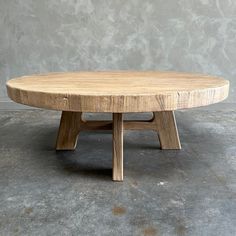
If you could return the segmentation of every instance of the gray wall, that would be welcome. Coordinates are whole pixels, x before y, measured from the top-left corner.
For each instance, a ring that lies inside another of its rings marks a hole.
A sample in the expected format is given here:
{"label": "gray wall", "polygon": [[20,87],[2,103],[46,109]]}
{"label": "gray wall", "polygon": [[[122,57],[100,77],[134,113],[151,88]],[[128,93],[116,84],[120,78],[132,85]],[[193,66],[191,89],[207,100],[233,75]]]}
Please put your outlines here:
{"label": "gray wall", "polygon": [[6,94],[5,85],[6,80],[17,76],[34,73],[41,73],[53,71],[96,70],[175,70],[206,73],[222,76],[231,80],[231,94],[227,102],[235,103],[236,91],[236,0],[116,0],[0,0],[0,102],[9,102]]}

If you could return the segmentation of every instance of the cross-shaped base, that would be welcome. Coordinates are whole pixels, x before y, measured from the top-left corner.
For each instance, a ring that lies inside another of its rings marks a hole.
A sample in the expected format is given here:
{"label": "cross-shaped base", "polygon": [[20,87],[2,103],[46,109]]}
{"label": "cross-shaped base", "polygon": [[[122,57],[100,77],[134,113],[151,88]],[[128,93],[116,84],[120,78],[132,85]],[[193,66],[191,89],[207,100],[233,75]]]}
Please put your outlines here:
{"label": "cross-shaped base", "polygon": [[178,132],[175,119],[174,112],[172,111],[153,112],[153,117],[151,120],[143,121],[123,121],[123,113],[113,113],[113,121],[86,121],[82,119],[82,112],[77,112],[63,111],[62,113],[58,135],[56,146],[56,150],[74,150],[76,147],[78,135],[80,131],[103,130],[113,130],[113,177],[112,177],[114,181],[123,181],[123,130],[155,130],[158,134],[159,139],[160,141],[161,149],[181,149]]}

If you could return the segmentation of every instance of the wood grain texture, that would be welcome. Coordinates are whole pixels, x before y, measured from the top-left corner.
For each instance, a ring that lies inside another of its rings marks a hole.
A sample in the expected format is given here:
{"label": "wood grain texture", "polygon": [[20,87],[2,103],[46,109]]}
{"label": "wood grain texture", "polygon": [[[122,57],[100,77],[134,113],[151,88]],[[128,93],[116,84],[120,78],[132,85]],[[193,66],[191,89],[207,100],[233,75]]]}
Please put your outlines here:
{"label": "wood grain texture", "polygon": [[121,113],[113,113],[113,180],[116,181],[123,181],[123,114]]}
{"label": "wood grain texture", "polygon": [[175,116],[173,111],[167,111],[163,112],[154,112],[154,119],[156,123],[156,130],[158,133],[159,138],[161,147],[161,149],[181,149],[181,146],[179,138],[178,131],[175,119]]}
{"label": "wood grain texture", "polygon": [[[153,119],[149,120],[142,120],[144,121],[138,120],[131,120],[123,121],[123,129],[126,130],[156,130],[156,124]],[[113,126],[113,122],[111,121],[92,120],[90,121],[82,120],[80,130],[83,131],[103,130],[112,130]]]}
{"label": "wood grain texture", "polygon": [[16,102],[31,106],[66,111],[93,112],[110,112],[115,113],[165,111],[203,106],[222,101],[228,96],[229,82],[226,80],[212,76],[172,72],[76,72],[72,73],[56,73],[41,75],[26,76],[14,79],[7,82],[7,89],[9,97]]}
{"label": "wood grain texture", "polygon": [[80,131],[80,128],[82,120],[82,113],[80,112],[71,112],[63,111],[61,117],[60,125],[59,129],[58,134],[56,145],[56,150],[73,150],[76,148],[78,135]]}

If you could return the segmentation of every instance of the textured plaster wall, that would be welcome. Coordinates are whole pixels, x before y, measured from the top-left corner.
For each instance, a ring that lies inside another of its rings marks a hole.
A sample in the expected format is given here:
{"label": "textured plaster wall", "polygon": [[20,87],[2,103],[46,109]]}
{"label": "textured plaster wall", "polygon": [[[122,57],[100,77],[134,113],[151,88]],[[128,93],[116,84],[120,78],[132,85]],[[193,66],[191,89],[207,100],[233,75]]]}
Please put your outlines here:
{"label": "textured plaster wall", "polygon": [[231,80],[231,95],[227,102],[235,102],[236,94],[236,0],[230,0],[103,0],[0,0],[0,101],[8,101],[4,83],[10,78],[26,74],[57,71],[92,70],[175,70],[206,73],[222,76]]}

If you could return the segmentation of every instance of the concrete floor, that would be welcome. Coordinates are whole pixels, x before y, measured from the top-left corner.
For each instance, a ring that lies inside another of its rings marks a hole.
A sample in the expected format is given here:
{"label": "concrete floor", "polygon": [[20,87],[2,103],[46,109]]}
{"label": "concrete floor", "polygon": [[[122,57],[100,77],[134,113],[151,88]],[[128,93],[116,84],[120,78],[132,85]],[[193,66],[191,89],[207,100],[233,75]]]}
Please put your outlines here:
{"label": "concrete floor", "polygon": [[[77,150],[73,152],[55,152],[54,147],[60,115],[58,112],[36,110],[18,111],[0,111],[0,235],[84,235],[110,235],[142,235],[146,236],[161,235],[179,235],[236,236],[236,109],[222,104],[221,107],[215,106],[209,110],[203,109],[197,109],[176,112],[176,116],[183,148],[181,151],[160,151],[155,132],[125,132],[124,142],[124,172],[125,178],[123,183],[111,182],[111,174],[112,154],[110,133],[102,132],[82,133],[79,138],[79,144]],[[142,118],[148,114],[141,114],[137,117]]]}

